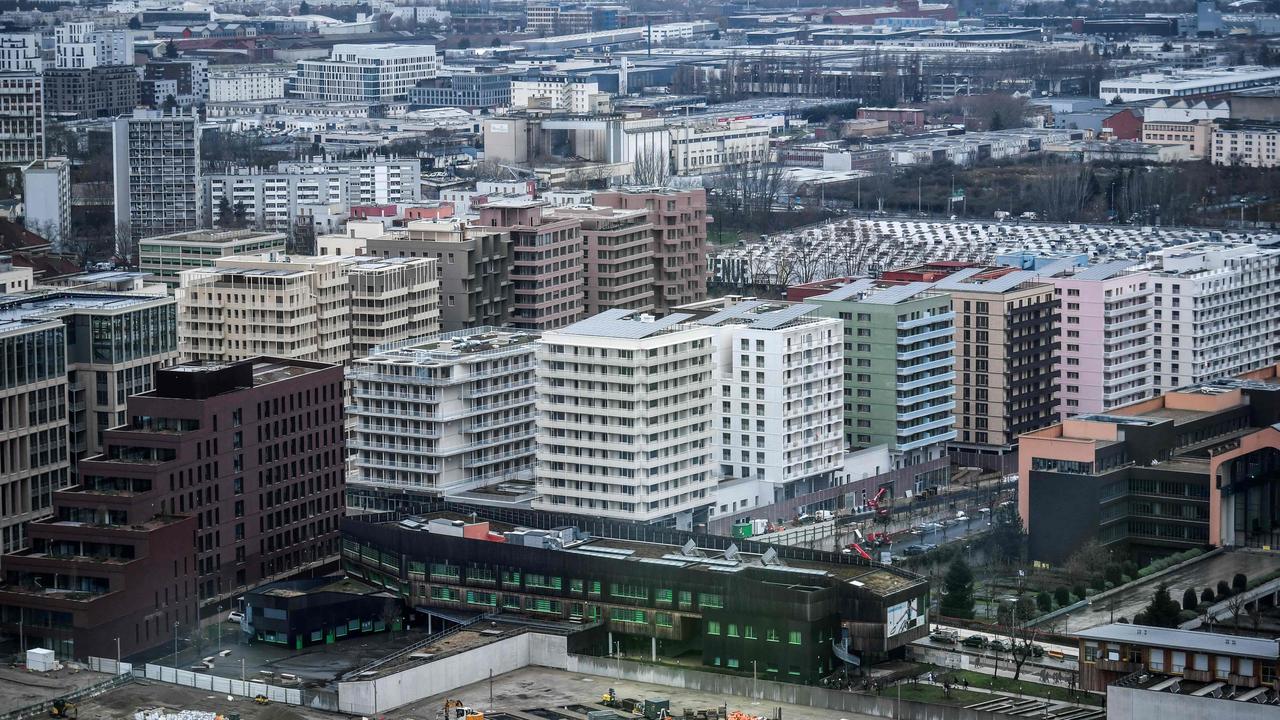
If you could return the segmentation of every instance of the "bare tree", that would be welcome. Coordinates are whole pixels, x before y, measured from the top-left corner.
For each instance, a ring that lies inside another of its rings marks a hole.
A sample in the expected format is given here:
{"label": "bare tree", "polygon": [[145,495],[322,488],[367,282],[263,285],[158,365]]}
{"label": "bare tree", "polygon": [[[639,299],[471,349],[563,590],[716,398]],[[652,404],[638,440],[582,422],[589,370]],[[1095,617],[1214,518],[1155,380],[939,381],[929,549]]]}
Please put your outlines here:
{"label": "bare tree", "polygon": [[121,220],[116,223],[114,238],[116,256],[124,260],[126,266],[132,268],[137,267],[138,263],[136,255],[137,244],[133,237],[132,230],[127,220]]}
{"label": "bare tree", "polygon": [[654,147],[647,147],[636,155],[633,161],[632,179],[636,183],[647,186],[661,186],[666,184],[670,177],[670,162],[667,154]]}
{"label": "bare tree", "polygon": [[1008,638],[1010,656],[1014,666],[1014,681],[1018,680],[1022,669],[1027,660],[1034,655],[1035,640],[1039,632],[1037,628],[1028,624],[1035,614],[1035,605],[1034,598],[1027,594],[1022,594],[1017,598],[1001,604],[997,612],[997,621],[1001,629],[1001,634]]}

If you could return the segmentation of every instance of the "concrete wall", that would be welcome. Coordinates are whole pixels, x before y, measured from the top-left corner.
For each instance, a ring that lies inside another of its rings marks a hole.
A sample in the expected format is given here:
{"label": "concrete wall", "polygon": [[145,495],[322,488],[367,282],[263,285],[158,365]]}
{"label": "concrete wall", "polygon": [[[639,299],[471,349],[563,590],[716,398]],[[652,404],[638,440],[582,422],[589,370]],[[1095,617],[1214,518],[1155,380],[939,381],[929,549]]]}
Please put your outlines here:
{"label": "concrete wall", "polygon": [[526,632],[412,667],[400,672],[369,680],[338,683],[338,708],[340,712],[357,715],[373,715],[383,713],[395,708],[487,679],[531,665],[538,665],[565,670],[568,656],[567,637]]}
{"label": "concrete wall", "polygon": [[1277,711],[1274,705],[1218,699],[1112,686],[1107,691],[1107,704],[1109,717],[1127,720],[1201,720],[1205,718],[1216,720],[1276,720]]}

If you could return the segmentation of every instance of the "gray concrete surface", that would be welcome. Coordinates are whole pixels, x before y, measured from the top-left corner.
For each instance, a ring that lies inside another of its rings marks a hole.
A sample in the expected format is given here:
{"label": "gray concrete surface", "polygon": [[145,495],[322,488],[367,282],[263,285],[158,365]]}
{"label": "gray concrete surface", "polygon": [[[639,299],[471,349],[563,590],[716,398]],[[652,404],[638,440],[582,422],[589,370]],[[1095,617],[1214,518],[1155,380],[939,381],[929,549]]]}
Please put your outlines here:
{"label": "gray concrete surface", "polygon": [[110,675],[84,670],[65,669],[46,673],[37,673],[17,668],[5,667],[0,669],[0,713],[6,712],[60,697],[77,690],[110,679]]}
{"label": "gray concrete surface", "polygon": [[1206,587],[1215,588],[1220,579],[1230,583],[1234,573],[1243,572],[1251,578],[1280,568],[1280,553],[1241,550],[1222,553],[1160,577],[1147,580],[1127,590],[1055,619],[1045,627],[1068,634],[1109,623],[1120,616],[1130,620],[1150,603],[1153,593],[1161,583],[1167,584],[1174,602],[1180,602],[1185,589],[1192,586],[1198,594]]}
{"label": "gray concrete surface", "polygon": [[[339,720],[348,716],[282,705],[258,705],[248,698],[236,698],[227,701],[227,695],[215,695],[208,691],[157,682],[141,681],[128,684],[103,695],[79,703],[79,717],[85,720],[132,720],[134,713],[139,710],[163,707],[173,711],[186,709],[211,712],[239,714],[242,720]],[[393,716],[398,720],[402,716]]]}

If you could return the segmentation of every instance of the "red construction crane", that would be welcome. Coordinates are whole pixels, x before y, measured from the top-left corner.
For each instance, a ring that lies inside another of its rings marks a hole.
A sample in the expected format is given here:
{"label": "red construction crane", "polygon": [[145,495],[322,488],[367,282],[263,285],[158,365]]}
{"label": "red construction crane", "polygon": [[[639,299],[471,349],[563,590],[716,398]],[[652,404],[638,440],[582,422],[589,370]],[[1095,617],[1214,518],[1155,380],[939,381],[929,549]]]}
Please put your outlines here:
{"label": "red construction crane", "polygon": [[882,517],[888,517],[890,513],[890,508],[886,506],[882,506],[881,502],[885,497],[887,493],[886,488],[881,487],[875,496],[867,502],[868,507],[872,508],[877,516]]}

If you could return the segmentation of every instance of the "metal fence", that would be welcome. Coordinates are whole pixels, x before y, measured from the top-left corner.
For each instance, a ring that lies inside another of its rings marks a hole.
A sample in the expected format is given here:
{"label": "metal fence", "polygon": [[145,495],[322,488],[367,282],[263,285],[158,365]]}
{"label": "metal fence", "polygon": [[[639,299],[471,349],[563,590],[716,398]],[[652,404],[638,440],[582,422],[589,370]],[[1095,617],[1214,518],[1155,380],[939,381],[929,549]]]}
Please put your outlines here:
{"label": "metal fence", "polygon": [[296,705],[303,705],[302,693],[300,689],[286,688],[255,681],[239,680],[147,663],[144,675],[146,679],[225,694],[235,695],[251,698],[261,695],[274,702]]}

